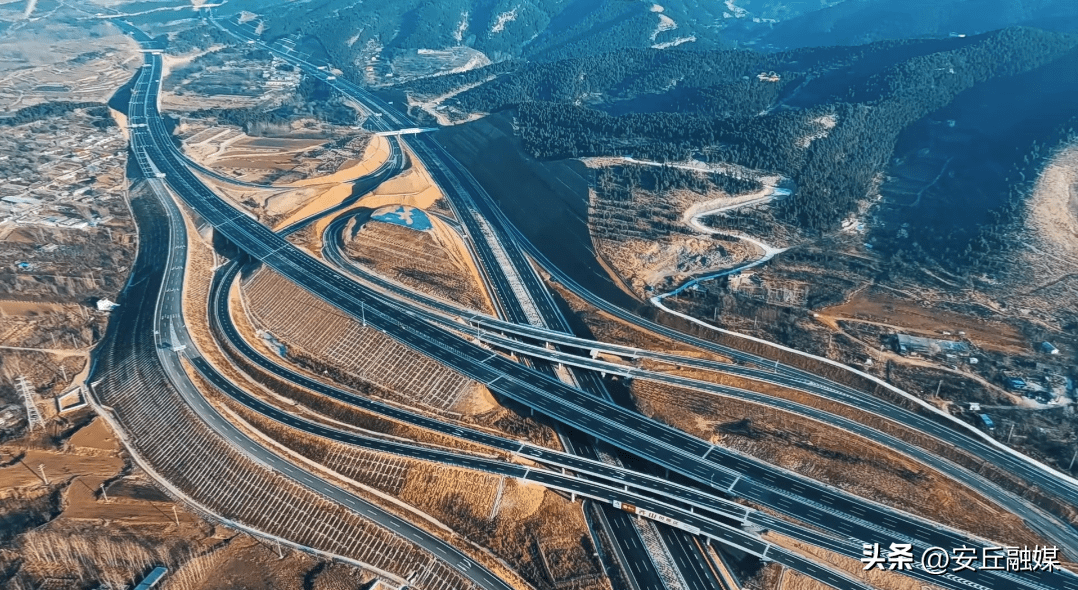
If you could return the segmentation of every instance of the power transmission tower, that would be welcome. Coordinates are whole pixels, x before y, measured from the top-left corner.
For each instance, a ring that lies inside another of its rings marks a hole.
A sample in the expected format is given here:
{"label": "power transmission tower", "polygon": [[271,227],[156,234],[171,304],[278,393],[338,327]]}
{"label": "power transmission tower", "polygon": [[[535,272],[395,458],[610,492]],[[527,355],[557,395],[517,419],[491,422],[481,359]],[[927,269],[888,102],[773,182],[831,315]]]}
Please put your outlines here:
{"label": "power transmission tower", "polygon": [[35,393],[33,387],[24,376],[20,376],[16,381],[17,388],[23,397],[27,415],[28,427],[31,431],[39,426],[44,427],[45,423],[34,400]]}

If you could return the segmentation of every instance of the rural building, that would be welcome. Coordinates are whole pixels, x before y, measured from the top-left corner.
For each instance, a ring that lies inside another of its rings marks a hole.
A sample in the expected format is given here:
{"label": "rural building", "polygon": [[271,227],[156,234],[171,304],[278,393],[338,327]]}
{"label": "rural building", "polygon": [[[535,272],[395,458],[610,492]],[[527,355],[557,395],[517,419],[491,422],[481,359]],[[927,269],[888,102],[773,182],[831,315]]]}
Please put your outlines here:
{"label": "rural building", "polygon": [[1054,345],[1049,342],[1045,341],[1040,344],[1040,348],[1043,353],[1054,355],[1058,355],[1059,351]]}
{"label": "rural building", "polygon": [[943,354],[967,354],[970,349],[969,344],[965,342],[935,339],[901,334],[895,334],[895,350],[900,354],[904,355],[913,353],[928,356]]}
{"label": "rural building", "polygon": [[1024,390],[1027,386],[1027,382],[1023,379],[1019,377],[1011,377],[1006,379],[1006,384],[1009,389],[1016,390]]}
{"label": "rural building", "polygon": [[995,426],[993,421],[991,419],[987,414],[981,413],[983,414],[979,414],[979,417],[986,428],[990,430],[994,430]]}
{"label": "rural building", "polygon": [[134,590],[148,590],[157,586],[157,585],[168,572],[167,568],[158,566],[154,568],[150,573]]}

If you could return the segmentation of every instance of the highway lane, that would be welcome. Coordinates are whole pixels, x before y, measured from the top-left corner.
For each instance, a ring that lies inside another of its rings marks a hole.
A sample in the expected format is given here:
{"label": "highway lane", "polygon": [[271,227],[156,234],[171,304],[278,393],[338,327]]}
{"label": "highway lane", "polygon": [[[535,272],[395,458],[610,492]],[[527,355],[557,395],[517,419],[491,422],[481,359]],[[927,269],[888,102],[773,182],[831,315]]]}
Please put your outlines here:
{"label": "highway lane", "polygon": [[[832,415],[814,408],[753,392],[691,379],[677,377],[583,357],[576,357],[542,347],[526,345],[491,332],[479,335],[483,340],[497,347],[552,361],[581,366],[592,370],[651,380],[672,385],[695,389],[720,395],[731,396],[797,413],[853,432],[900,451],[962,481],[969,483],[974,489],[983,488],[983,483],[969,478],[969,472],[906,442],[853,421]],[[323,237],[323,252],[327,259],[341,268],[356,272],[361,279],[373,282],[379,286],[403,295],[399,287],[386,280],[366,272],[343,255],[339,246],[339,226],[348,220],[341,217],[328,226]],[[416,307],[409,308],[426,318],[471,334],[470,330],[448,314],[469,312],[418,294],[413,297],[420,303],[444,313],[443,317]],[[996,488],[995,493],[1003,496],[1001,503],[1020,514],[1025,504],[1007,501],[1009,495]],[[693,365],[690,359],[665,355],[666,360]],[[641,351],[625,347],[616,352],[636,355]],[[584,345],[600,350],[604,349],[603,345],[586,341]],[[704,368],[714,368],[714,365],[727,366],[710,361],[702,361]],[[505,327],[498,323],[497,328]],[[550,331],[543,331],[544,336]]]}
{"label": "highway lane", "polygon": [[830,537],[776,518],[766,513],[753,510],[702,491],[670,482],[662,478],[589,459],[501,437],[456,424],[442,421],[385,403],[369,399],[307,377],[301,373],[289,369],[257,352],[239,333],[232,322],[226,293],[238,274],[239,266],[233,262],[219,268],[211,288],[210,320],[215,334],[226,348],[234,351],[259,369],[292,384],[315,392],[349,405],[398,421],[530,459],[546,465],[569,470],[579,477],[589,478],[609,485],[630,487],[636,493],[646,495],[668,506],[743,522],[764,529],[774,530],[795,539],[838,552],[843,551],[844,539]]}
{"label": "highway lane", "polygon": [[[182,320],[183,261],[186,253],[186,229],[174,202],[159,192],[168,220],[167,246],[160,274],[162,278],[155,298],[152,292],[142,294],[141,306],[144,310],[134,322],[142,327],[142,350],[149,346],[155,351],[160,368],[190,408],[220,437],[254,461],[289,478],[382,526],[392,533],[408,540],[451,564],[465,564],[459,570],[462,575],[479,586],[491,590],[513,590],[510,586],[483,566],[455,548],[420,528],[384,510],[293,465],[250,439],[211,407],[188,379],[172,346],[183,342],[191,352],[195,350]],[[140,154],[137,158],[150,178],[149,182],[156,183],[156,168]],[[132,135],[132,150],[140,152],[142,142],[151,140],[140,131]],[[141,104],[137,105],[138,97],[133,95],[134,114],[145,108],[145,99],[152,93],[144,92]],[[141,78],[159,76],[158,67],[143,72]],[[145,309],[149,301],[154,301],[154,310],[149,319]],[[149,289],[153,282],[150,276],[145,288]],[[180,342],[168,341],[178,335]]]}
{"label": "highway lane", "polygon": [[688,345],[708,350],[742,363],[752,364],[764,370],[772,370],[783,377],[789,386],[799,388],[812,384],[820,390],[836,396],[859,400],[876,407],[881,403],[889,406],[883,415],[897,421],[908,421],[932,436],[964,450],[1013,474],[1067,502],[1073,503],[1078,494],[1078,487],[1071,478],[1047,466],[989,439],[970,425],[953,419],[944,424],[887,403],[872,395],[794,367],[694,336],[644,318],[609,302],[592,293],[560,270],[514,228],[516,240],[541,267],[556,281],[596,308],[642,329],[675,339]]}
{"label": "highway lane", "polygon": [[394,420],[495,449],[555,467],[569,470],[579,475],[598,478],[610,484],[627,485],[641,493],[649,493],[657,498],[676,499],[682,509],[690,508],[739,521],[748,519],[756,512],[735,503],[695,489],[670,482],[660,478],[525,442],[506,438],[458,424],[443,421],[387,403],[354,394],[346,390],[331,386],[289,369],[259,353],[240,335],[233,322],[229,311],[227,293],[229,287],[238,275],[239,267],[234,261],[223,266],[218,270],[211,288],[211,324],[224,345],[258,368],[284,381],[360,409]]}
{"label": "highway lane", "polygon": [[330,427],[295,416],[248,394],[220,374],[201,356],[192,356],[191,362],[199,373],[218,390],[248,408],[267,418],[314,436],[364,449],[511,477],[604,502],[618,501],[658,513],[699,529],[699,533],[749,553],[770,559],[797,571],[806,573],[835,588],[867,590],[872,588],[849,577],[829,572],[813,575],[814,567],[812,562],[793,553],[768,543],[735,527],[704,518],[697,513],[676,509],[656,500],[618,488],[559,473],[451,451],[367,436]]}
{"label": "highway lane", "polygon": [[[613,514],[611,515],[615,518],[624,518],[620,515],[622,514],[615,513],[617,514]],[[653,576],[651,577],[658,578],[658,576],[657,576]],[[621,540],[620,538],[619,540]]]}
{"label": "highway lane", "polygon": [[[761,469],[773,479],[790,479],[788,475],[765,466],[754,465],[742,459],[735,462],[732,469],[720,464],[714,448],[683,433],[626,412],[524,367],[490,355],[462,340],[407,316],[398,316],[393,308],[340,275],[312,261],[309,256],[284,243],[266,229],[223,203],[198,183],[182,165],[168,160],[168,153],[152,153],[156,162],[160,158],[170,181],[188,201],[221,232],[247,251],[343,310],[357,316],[365,305],[367,318],[405,344],[455,367],[463,373],[487,384],[498,393],[521,402],[607,442],[702,482],[733,491],[741,478],[736,469]],[[904,536],[916,536],[928,532],[902,525],[903,516],[857,500],[843,497],[814,483],[792,478],[791,482],[824,499],[825,503],[807,503],[802,497],[787,499],[778,505],[802,503],[795,507],[802,518],[822,519],[821,525],[827,528],[835,512],[824,505],[832,499],[866,512],[894,522]],[[865,526],[866,521],[852,523],[845,520],[840,523],[861,531],[864,536],[882,543],[894,541],[896,537],[887,527]],[[766,493],[760,500],[771,506],[775,499]],[[153,133],[164,134],[163,126],[150,124]],[[1029,583],[1024,575],[1018,586]],[[941,584],[941,579],[932,577],[931,581]]]}
{"label": "highway lane", "polygon": [[601,373],[648,381],[702,392],[712,395],[741,400],[803,416],[832,427],[839,428],[903,454],[946,475],[952,479],[984,494],[1012,512],[1031,520],[1028,505],[1022,498],[1001,488],[988,480],[948,460],[900,438],[850,419],[807,405],[781,398],[735,387],[643,369],[588,357],[568,354],[536,345],[530,345],[492,333],[482,335],[482,340],[495,348],[557,363],[584,368]]}
{"label": "highway lane", "polygon": [[[427,163],[440,186],[456,198],[465,200],[465,213],[457,215],[465,221],[471,235],[480,235],[484,230],[494,233],[520,278],[542,312],[550,333],[570,331],[533,269],[516,248],[518,243],[535,255],[534,248],[519,234],[477,182],[429,136],[421,136],[411,142],[414,151]],[[1078,487],[1071,492],[1054,477],[1041,477],[1039,468],[1030,466],[1027,457],[1014,458],[1015,453],[1004,452],[935,421],[918,415],[851,388],[834,384],[810,374],[774,363],[772,374],[779,384],[831,397],[907,425],[996,464],[1009,465],[1014,473],[1018,473],[1067,499],[1078,495]],[[940,458],[946,472],[1023,516],[1031,526],[1073,553],[1078,553],[1078,535],[1071,525],[1047,514],[1015,494],[1008,492],[977,474]],[[346,81],[338,81],[342,91],[365,102],[369,108],[384,113],[381,121],[391,120],[404,127],[408,122],[368,93]],[[713,344],[709,347],[740,361],[773,367],[765,359]],[[735,369],[731,372],[752,373],[755,378],[767,380],[760,369]],[[467,223],[474,211],[479,224],[489,220],[483,228]],[[672,336],[684,340],[684,335],[675,332]],[[528,322],[514,321],[523,326]],[[612,307],[604,302],[603,308]]]}
{"label": "highway lane", "polygon": [[[485,284],[492,297],[495,307],[510,318],[519,321],[539,321],[532,312],[533,305],[527,299],[528,295],[517,288],[517,283],[512,281],[504,274],[498,271],[497,264],[490,264],[501,254],[504,258],[504,252],[495,250],[500,247],[496,244],[492,245],[486,241],[490,232],[484,233],[473,223],[471,229],[479,237],[474,243],[474,250],[479,251],[473,254],[480,272],[486,279]],[[662,584],[654,567],[650,565],[644,573],[638,574],[640,585],[649,587],[661,588]],[[625,520],[624,514],[603,507],[600,518],[611,520]],[[334,84],[326,74],[311,64],[305,64],[308,73],[322,78],[329,83]],[[378,128],[381,121],[376,117],[370,117],[367,122]],[[650,563],[650,559],[645,556],[636,556],[639,563]],[[551,304],[545,309],[544,313],[557,311]],[[588,452],[586,441],[577,446]],[[462,216],[459,209],[455,209],[459,219],[470,219]],[[625,539],[617,538],[615,542],[624,543]],[[450,198],[451,207],[457,207]],[[390,126],[380,126],[389,130]],[[324,211],[320,216],[330,213]],[[295,225],[287,230],[294,230]],[[547,370],[546,366],[539,369]]]}
{"label": "highway lane", "polygon": [[[1012,512],[1030,517],[1029,511],[1034,510],[1020,497],[1004,490],[992,482],[952,462],[905,441],[860,423],[813,407],[750,391],[599,360],[521,342],[501,336],[498,332],[521,334],[548,342],[552,340],[588,351],[600,351],[640,358],[650,358],[678,365],[750,377],[765,382],[789,386],[788,380],[784,380],[775,373],[730,364],[660,353],[653,353],[629,347],[612,346],[534,327],[511,324],[472,312],[421,294],[412,292],[393,282],[366,271],[343,253],[340,234],[349,217],[342,216],[328,225],[322,236],[323,254],[327,261],[362,280],[430,309],[410,305],[409,310],[446,327],[470,333],[470,329],[460,324],[460,319],[465,318],[479,326],[484,325],[497,332],[475,333],[477,337],[498,348],[531,357],[614,375],[643,379],[718,395],[736,398],[798,414],[853,433],[903,453],[994,499]],[[881,413],[891,406],[873,397],[867,404],[858,405],[856,400],[844,400],[848,405]],[[828,397],[817,391],[810,382],[799,388]],[[1052,523],[1046,516],[1043,522]]]}
{"label": "highway lane", "polygon": [[[167,174],[187,199],[225,235],[293,280],[310,288],[329,302],[356,315],[365,305],[368,322],[380,323],[403,343],[456,367],[467,375],[486,383],[500,393],[534,407],[597,437],[633,452],[644,454],[656,462],[694,478],[732,490],[741,478],[735,473],[699,459],[711,451],[712,447],[667,427],[625,412],[615,407],[601,407],[599,414],[593,409],[602,402],[511,362],[505,362],[452,336],[431,328],[424,323],[395,317],[394,310],[378,299],[357,297],[355,284],[317,264],[311,265],[309,257],[286,243],[262,226],[226,205],[205,189],[199,192],[197,180],[183,177],[187,170],[169,161]],[[786,500],[777,506],[794,506],[787,509],[819,518],[832,511],[823,504],[796,507],[797,501]],[[768,505],[775,505],[776,497],[765,490],[752,496]],[[860,537],[878,538],[885,543],[895,539],[890,533],[881,538],[871,525],[874,534]],[[755,467],[741,459],[735,468]],[[894,518],[893,511],[889,511],[880,517]],[[810,489],[817,484],[804,482],[804,486]],[[549,390],[561,391],[554,396]],[[166,154],[159,154],[167,163]],[[867,511],[879,511],[870,506]]]}
{"label": "highway lane", "polygon": [[[480,273],[496,307],[507,318],[515,322],[535,324],[569,332],[569,325],[535,270],[500,228],[491,225],[476,209],[476,199],[469,193],[483,190],[470,174],[434,142],[420,135],[408,143],[417,157],[425,162],[428,170],[445,195],[455,215],[464,228]],[[279,50],[262,42],[255,36],[245,35],[242,26],[217,22],[219,26],[248,41],[259,45],[301,66],[310,74],[324,79],[342,93],[356,100],[378,116],[369,118],[369,122],[381,129],[402,128],[403,119],[388,109],[386,105],[346,80],[329,77],[322,68],[300,59],[288,50]],[[602,381],[593,374],[570,369],[576,382],[570,383],[604,399],[611,399]],[[597,458],[598,454],[588,440],[576,440],[570,445],[568,439],[577,435],[559,430],[559,435],[567,444],[586,456]],[[660,585],[657,572],[652,568],[644,574],[648,585]],[[601,518],[623,520],[625,515],[603,508]],[[540,362],[536,368],[551,375],[555,375],[551,369]],[[622,547],[625,552],[632,553],[630,547]]]}
{"label": "highway lane", "polygon": [[[702,547],[697,546],[697,541],[691,537],[672,534],[670,529],[659,527],[659,534],[668,546],[678,547],[679,551],[673,556],[680,571],[688,573],[684,578],[690,590],[706,590],[714,586],[722,587],[721,578],[713,572],[707,561],[707,557],[703,552]],[[705,584],[705,580],[716,580],[713,584]]]}
{"label": "highway lane", "polygon": [[[661,588],[662,586],[657,572],[655,572],[653,566],[650,566],[650,561],[645,553],[644,559],[649,565],[648,572],[651,578],[647,580],[649,588]],[[606,518],[615,520],[624,519],[623,514],[617,513],[610,513],[608,509]],[[303,223],[308,222],[313,219],[307,219],[300,223],[293,224],[286,232],[298,229]],[[183,157],[169,142],[168,147],[172,149],[177,156]],[[330,211],[324,211],[318,216],[328,215]],[[133,30],[134,35],[138,38],[140,34],[138,31]],[[393,146],[399,150],[396,141],[393,141]],[[509,288],[503,288],[502,291],[508,294]],[[156,125],[155,121],[148,122],[151,126]],[[340,208],[347,205],[346,203],[335,208]],[[147,42],[143,35],[142,41]],[[617,541],[623,541],[620,537]],[[157,130],[160,131],[160,125]],[[519,315],[514,317],[523,317]]]}

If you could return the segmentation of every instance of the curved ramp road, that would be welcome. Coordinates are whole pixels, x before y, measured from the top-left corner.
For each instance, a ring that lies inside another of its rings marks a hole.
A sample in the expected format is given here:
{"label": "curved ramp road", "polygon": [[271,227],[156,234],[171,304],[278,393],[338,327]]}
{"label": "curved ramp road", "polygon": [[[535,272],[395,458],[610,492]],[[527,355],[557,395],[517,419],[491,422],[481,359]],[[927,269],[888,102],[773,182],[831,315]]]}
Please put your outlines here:
{"label": "curved ramp road", "polygon": [[[506,582],[452,546],[411,523],[384,510],[295,466],[250,439],[209,405],[186,376],[177,354],[170,349],[178,343],[185,344],[189,352],[195,349],[182,321],[183,264],[186,248],[186,228],[174,203],[164,197],[163,203],[169,218],[167,260],[159,284],[168,287],[162,291],[158,286],[157,302],[152,318],[155,338],[150,338],[152,346],[166,376],[190,408],[221,438],[255,462],[308,488],[426,550],[440,559],[455,566],[461,575],[480,587],[489,590],[514,590]],[[144,69],[136,84],[131,113],[136,117],[142,117],[148,97],[152,95],[147,86],[159,79],[159,67]],[[144,144],[152,138],[139,127],[132,136],[132,148],[139,163],[152,179],[160,169],[145,155]],[[191,361],[197,365],[205,361],[195,355]],[[170,341],[175,336],[180,342],[162,342],[166,335]]]}
{"label": "curved ramp road", "polygon": [[772,560],[836,588],[854,590],[871,590],[870,586],[817,566],[807,559],[763,541],[736,528],[703,518],[695,513],[676,509],[657,501],[616,488],[545,470],[533,469],[524,466],[412,444],[380,439],[343,431],[296,417],[254,397],[241,390],[221,375],[201,357],[194,357],[191,362],[203,377],[228,396],[252,410],[270,419],[312,435],[360,448],[496,474],[534,482],[547,487],[581,495],[603,502],[619,501],[674,519],[698,534],[702,534],[748,553]]}
{"label": "curved ramp road", "polygon": [[477,337],[502,349],[553,362],[600,372],[650,380],[719,395],[731,396],[799,414],[860,435],[897,450],[938,470],[993,499],[1015,513],[1025,515],[1037,529],[1047,529],[1064,538],[1071,534],[1070,527],[1057,522],[1030,505],[1023,499],[973,472],[928,451],[863,424],[812,407],[749,391],[588,358],[565,352],[527,344],[498,335],[508,334],[590,351],[598,351],[634,358],[645,358],[683,366],[741,376],[767,383],[794,388],[851,406],[929,434],[936,434],[952,440],[958,436],[954,431],[940,424],[866,394],[848,395],[841,390],[823,389],[813,381],[787,378],[778,373],[744,366],[597,342],[550,330],[498,320],[413,291],[364,269],[343,253],[342,231],[350,216],[346,213],[328,225],[322,236],[324,258],[339,269],[398,297],[416,304],[406,307],[409,311],[444,327],[465,332],[461,319],[492,330],[484,334],[477,332]]}
{"label": "curved ramp road", "polygon": [[575,475],[610,485],[626,487],[676,509],[707,514],[775,531],[804,542],[841,553],[846,550],[843,539],[836,539],[802,527],[798,527],[769,515],[691,488],[672,483],[660,478],[572,455],[519,442],[454,424],[444,422],[363,397],[325,384],[288,369],[258,353],[243,339],[234,326],[224,294],[238,273],[238,265],[230,263],[218,271],[211,292],[211,320],[216,331],[224,336],[226,344],[260,369],[290,383],[373,413],[395,420],[518,455],[554,467],[571,470]]}

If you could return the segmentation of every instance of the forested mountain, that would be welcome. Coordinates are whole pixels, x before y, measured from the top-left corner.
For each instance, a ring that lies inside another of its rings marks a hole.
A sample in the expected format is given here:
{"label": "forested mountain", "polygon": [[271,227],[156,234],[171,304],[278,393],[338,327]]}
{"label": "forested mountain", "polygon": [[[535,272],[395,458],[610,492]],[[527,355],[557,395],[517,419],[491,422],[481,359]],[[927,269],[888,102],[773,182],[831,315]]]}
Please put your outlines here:
{"label": "forested mountain", "polygon": [[773,24],[766,33],[754,35],[748,31],[746,39],[765,47],[782,48],[806,46],[857,45],[885,39],[971,35],[1015,25],[1029,26],[1061,32],[1078,32],[1078,13],[1073,2],[1053,0],[954,0],[947,2],[936,0],[907,0],[901,3],[885,0],[846,0],[805,12]]}
{"label": "forested mountain", "polygon": [[[267,38],[289,37],[305,52],[323,56],[356,81],[392,89],[427,105],[413,115],[451,120],[480,113],[508,112],[525,149],[538,159],[628,155],[657,160],[695,159],[731,163],[786,176],[798,186],[792,198],[782,201],[779,217],[808,231],[832,229],[886,180],[895,162],[943,141],[944,128],[994,143],[987,168],[968,163],[978,188],[964,196],[962,223],[949,213],[958,200],[917,200],[917,207],[887,214],[893,222],[929,228],[922,237],[900,245],[891,234],[875,236],[881,246],[956,260],[971,260],[1001,243],[1001,229],[1021,210],[1006,178],[1032,148],[1033,135],[996,133],[985,120],[964,128],[973,95],[990,104],[1022,105],[1007,79],[1026,75],[1043,89],[1067,88],[1059,93],[1048,92],[1027,126],[1053,138],[1069,131],[1078,101],[1060,99],[1078,90],[1075,53],[1078,18],[1072,0],[912,0],[905,5],[883,0],[731,0],[726,2],[607,0],[450,0],[434,3],[417,0],[385,0],[373,11],[363,3],[310,0],[256,16]],[[942,221],[918,224],[915,216],[929,210]],[[963,178],[957,155],[947,178]],[[238,0],[232,5],[259,13],[250,0]],[[1038,26],[1001,28],[1019,22]],[[939,112],[954,110],[941,122]]]}
{"label": "forested mountain", "polygon": [[[897,242],[889,229],[879,236],[882,247],[944,258],[961,265],[1002,246],[1002,230],[1020,211],[1006,178],[1039,137],[1043,158],[1045,138],[1064,136],[1078,116],[1078,103],[1066,98],[1078,92],[1078,37],[1018,26],[973,37],[880,42],[860,47],[811,48],[768,54],[743,50],[627,50],[554,62],[506,64],[404,84],[399,88],[421,99],[465,89],[440,104],[460,113],[507,111],[513,115],[523,146],[537,159],[557,159],[590,156],[629,156],[660,161],[696,159],[738,164],[791,178],[799,189],[780,206],[780,217],[807,230],[831,230],[877,187],[889,168],[900,139],[902,151],[936,150],[960,140],[939,138],[947,132],[968,141],[971,135],[992,143],[990,158],[981,152],[981,161],[956,155],[948,178],[963,178],[967,188],[956,195],[942,193],[917,201],[917,207],[885,212],[894,225],[912,225]],[[997,121],[1025,121],[996,129],[988,116],[970,117],[972,112],[993,112]]]}
{"label": "forested mountain", "polygon": [[768,51],[813,46],[854,45],[883,40],[947,37],[950,33],[971,35],[1019,24],[1061,31],[1078,31],[1078,18],[1072,0],[916,0],[898,4],[890,0],[737,0],[705,2],[698,0],[500,0],[383,0],[375,6],[360,1],[316,0],[268,4],[254,0],[234,0],[219,9],[228,13],[245,10],[258,16],[269,37],[294,36],[310,50],[322,52],[338,63],[400,77],[392,66],[394,60],[417,56],[417,50],[473,50],[489,63],[518,58],[541,62],[588,56],[624,48],[687,47],[698,50],[755,46]]}
{"label": "forested mountain", "polygon": [[[439,2],[420,0],[386,0],[375,11],[360,3],[348,4],[332,0],[312,0],[275,13],[262,15],[267,37],[288,36],[308,41],[308,49],[322,51],[336,63],[362,70],[373,68],[380,74],[407,75],[407,68],[393,61],[417,56],[418,50],[472,50],[489,63],[520,57],[536,60],[554,60],[631,47],[648,47],[674,38],[658,26],[664,21],[654,4],[631,0],[542,0],[535,2],[520,2],[516,0],[447,0]],[[709,35],[711,46],[717,43],[716,35]]]}
{"label": "forested mountain", "polygon": [[[800,50],[777,54],[731,51],[692,52],[641,50],[525,66],[461,93],[448,102],[464,112],[515,109],[521,138],[536,158],[624,155],[661,160],[712,159],[780,173],[798,182],[797,196],[786,203],[786,215],[808,229],[830,228],[850,212],[888,162],[899,134],[910,124],[949,104],[958,94],[980,83],[1034,69],[1062,58],[1077,44],[1075,38],[1032,29],[1016,28],[964,39],[878,43],[867,47]],[[439,93],[484,74],[480,72],[404,86],[414,92]],[[759,80],[757,72],[777,72],[779,81]]]}

